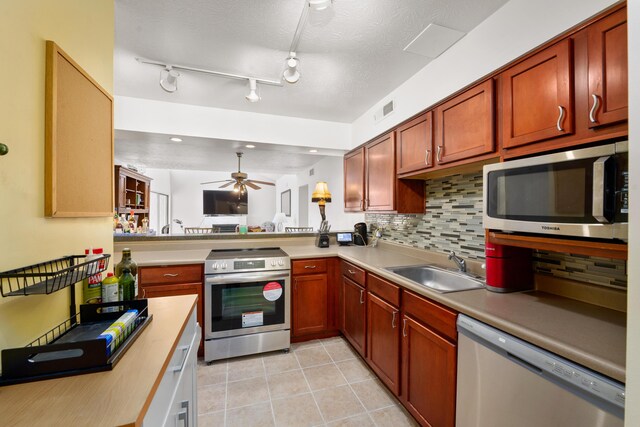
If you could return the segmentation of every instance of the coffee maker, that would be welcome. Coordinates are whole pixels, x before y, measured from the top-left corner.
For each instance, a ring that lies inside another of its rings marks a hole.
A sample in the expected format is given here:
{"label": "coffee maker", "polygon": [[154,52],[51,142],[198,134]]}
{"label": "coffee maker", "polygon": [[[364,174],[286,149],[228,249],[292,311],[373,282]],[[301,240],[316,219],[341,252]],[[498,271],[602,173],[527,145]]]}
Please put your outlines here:
{"label": "coffee maker", "polygon": [[366,246],[368,242],[367,231],[367,224],[363,222],[359,222],[354,225],[354,232],[353,241],[354,245],[361,246]]}

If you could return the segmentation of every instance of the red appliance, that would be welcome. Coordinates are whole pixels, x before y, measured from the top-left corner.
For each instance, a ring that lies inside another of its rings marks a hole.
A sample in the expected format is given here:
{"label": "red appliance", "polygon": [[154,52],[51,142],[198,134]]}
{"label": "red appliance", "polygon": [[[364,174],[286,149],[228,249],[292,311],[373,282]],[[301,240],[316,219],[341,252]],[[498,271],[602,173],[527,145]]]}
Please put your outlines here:
{"label": "red appliance", "polygon": [[487,242],[485,246],[486,264],[486,286],[488,290],[495,292],[511,292],[533,289],[532,250],[524,248],[492,244]]}

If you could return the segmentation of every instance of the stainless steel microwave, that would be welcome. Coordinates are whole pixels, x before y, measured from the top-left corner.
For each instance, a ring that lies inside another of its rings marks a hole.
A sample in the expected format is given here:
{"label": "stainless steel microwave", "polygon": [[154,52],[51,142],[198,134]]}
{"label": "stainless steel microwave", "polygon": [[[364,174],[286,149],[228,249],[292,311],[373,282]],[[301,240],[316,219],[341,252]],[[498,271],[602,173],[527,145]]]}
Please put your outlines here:
{"label": "stainless steel microwave", "polygon": [[483,175],[484,210],[483,215],[484,228],[512,232],[541,233],[554,235],[627,240],[628,232],[628,141],[623,141],[606,145],[545,155],[484,166]]}

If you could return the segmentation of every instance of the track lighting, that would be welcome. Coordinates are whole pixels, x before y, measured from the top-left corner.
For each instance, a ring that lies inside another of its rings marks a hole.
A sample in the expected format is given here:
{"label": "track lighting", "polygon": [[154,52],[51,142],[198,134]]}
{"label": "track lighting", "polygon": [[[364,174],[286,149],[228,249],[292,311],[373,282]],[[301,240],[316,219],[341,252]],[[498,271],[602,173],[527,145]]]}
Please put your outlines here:
{"label": "track lighting", "polygon": [[177,91],[177,79],[180,75],[180,73],[172,68],[171,66],[167,66],[164,71],[161,71],[159,84],[164,90],[170,93]]}
{"label": "track lighting", "polygon": [[254,103],[260,101],[261,97],[257,94],[257,84],[256,79],[250,78],[249,81],[249,86],[250,90],[249,94],[244,97],[250,102]]}
{"label": "track lighting", "polygon": [[284,80],[292,84],[297,82],[300,78],[300,74],[297,68],[299,61],[296,57],[295,52],[290,52],[289,56],[287,59],[286,64],[287,68],[284,70],[283,75]]}

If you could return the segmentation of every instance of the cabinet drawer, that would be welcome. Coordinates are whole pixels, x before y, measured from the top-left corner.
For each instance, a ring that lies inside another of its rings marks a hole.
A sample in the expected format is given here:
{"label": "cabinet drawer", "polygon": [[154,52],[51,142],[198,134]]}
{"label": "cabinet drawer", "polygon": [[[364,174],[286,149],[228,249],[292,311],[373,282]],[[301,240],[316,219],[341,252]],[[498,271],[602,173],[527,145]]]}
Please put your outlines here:
{"label": "cabinet drawer", "polygon": [[456,324],[457,313],[434,302],[405,290],[403,300],[403,309],[405,313],[410,315],[423,323],[454,341],[457,341]]}
{"label": "cabinet drawer", "polygon": [[308,259],[304,260],[294,260],[292,263],[292,275],[303,274],[310,274],[323,273],[327,271],[327,259]]}
{"label": "cabinet drawer", "polygon": [[398,307],[400,304],[400,287],[386,280],[371,274],[370,273],[368,283],[368,288],[369,292],[375,294],[387,302]]}
{"label": "cabinet drawer", "polygon": [[345,261],[342,261],[341,265],[341,269],[342,275],[349,278],[360,285],[364,287],[365,285],[365,270],[352,264]]}
{"label": "cabinet drawer", "polygon": [[157,284],[167,284],[184,283],[203,282],[203,264],[192,264],[190,265],[173,265],[161,266],[139,267],[139,282],[144,285]]}

